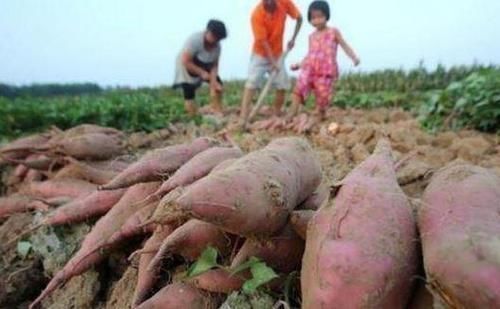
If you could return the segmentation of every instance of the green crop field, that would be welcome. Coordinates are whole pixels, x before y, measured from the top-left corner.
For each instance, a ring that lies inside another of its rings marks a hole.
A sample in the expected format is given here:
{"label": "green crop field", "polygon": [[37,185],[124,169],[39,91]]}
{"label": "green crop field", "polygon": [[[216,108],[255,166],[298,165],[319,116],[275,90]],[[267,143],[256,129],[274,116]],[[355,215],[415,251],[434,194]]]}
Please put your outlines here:
{"label": "green crop field", "polygon": [[[500,71],[499,67],[471,66],[463,66],[446,69],[440,66],[430,72],[421,67],[409,71],[397,70],[386,70],[369,73],[350,74],[343,76],[337,85],[337,93],[334,104],[340,107],[350,108],[400,107],[412,112],[421,119],[423,125],[427,130],[436,131],[444,126],[448,129],[467,127],[490,132],[498,131],[500,127]],[[150,131],[164,127],[170,122],[191,121],[184,112],[181,94],[167,87],[128,89],[121,88],[111,89],[102,89],[98,86],[90,84],[79,85],[41,85],[26,87],[11,87],[7,85],[0,85],[0,137],[9,138],[32,132],[42,131],[52,125],[65,129],[83,123],[92,123],[114,127],[127,131]],[[224,103],[229,106],[239,105],[243,83],[239,81],[231,81],[226,83]],[[208,101],[208,92],[206,88],[200,91],[198,103],[204,106]]]}

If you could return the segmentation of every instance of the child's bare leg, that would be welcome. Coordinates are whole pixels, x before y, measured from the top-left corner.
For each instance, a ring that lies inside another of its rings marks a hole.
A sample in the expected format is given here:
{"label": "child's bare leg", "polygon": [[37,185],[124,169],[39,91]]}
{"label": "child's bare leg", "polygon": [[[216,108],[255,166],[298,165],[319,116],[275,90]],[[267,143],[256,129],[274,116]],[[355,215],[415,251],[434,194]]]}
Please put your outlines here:
{"label": "child's bare leg", "polygon": [[281,89],[277,90],[276,91],[276,92],[274,104],[274,112],[275,116],[281,116],[282,108],[284,104],[286,95],[286,91]]}
{"label": "child's bare leg", "polygon": [[303,103],[303,99],[297,94],[293,93],[292,98],[292,105],[291,105],[289,113],[288,113],[286,118],[289,120],[296,116],[300,111],[301,107]]}
{"label": "child's bare leg", "polygon": [[326,118],[326,107],[318,106],[317,106],[315,110],[315,116],[318,121],[324,121]]}

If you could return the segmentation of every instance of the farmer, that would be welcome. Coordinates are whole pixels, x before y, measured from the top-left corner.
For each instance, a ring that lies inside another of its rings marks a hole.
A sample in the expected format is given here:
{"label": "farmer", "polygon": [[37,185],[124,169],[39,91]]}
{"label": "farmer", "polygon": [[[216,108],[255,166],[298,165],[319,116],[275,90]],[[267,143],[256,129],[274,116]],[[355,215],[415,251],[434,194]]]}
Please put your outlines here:
{"label": "farmer", "polygon": [[274,105],[274,114],[279,116],[285,101],[285,94],[289,87],[289,80],[281,58],[283,51],[283,41],[286,19],[287,15],[296,20],[295,30],[292,38],[287,45],[288,51],[294,47],[296,38],[300,30],[302,23],[302,17],[297,7],[293,4],[291,0],[262,0],[253,11],[251,18],[252,29],[254,37],[254,41],[249,69],[249,75],[246,83],[242,100],[240,120],[240,124],[245,124],[250,112],[250,105],[257,88],[261,88],[265,74],[274,71],[278,72],[273,83],[276,93]]}
{"label": "farmer", "polygon": [[218,74],[219,62],[221,51],[220,41],[227,37],[227,31],[224,23],[218,20],[209,20],[205,31],[195,33],[189,37],[177,59],[174,86],[174,88],[182,88],[185,102],[185,109],[188,114],[192,116],[197,115],[197,106],[195,102],[195,97],[196,89],[200,87],[203,82],[209,83],[211,101],[210,106],[211,110],[216,113],[222,113],[222,100],[223,84]]}

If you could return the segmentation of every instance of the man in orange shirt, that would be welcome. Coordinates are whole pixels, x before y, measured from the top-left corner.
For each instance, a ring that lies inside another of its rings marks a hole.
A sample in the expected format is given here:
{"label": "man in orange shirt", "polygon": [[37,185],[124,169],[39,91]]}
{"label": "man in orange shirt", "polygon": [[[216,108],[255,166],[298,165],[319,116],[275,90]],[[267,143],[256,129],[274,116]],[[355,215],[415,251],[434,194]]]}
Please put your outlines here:
{"label": "man in orange shirt", "polygon": [[284,104],[286,91],[290,86],[287,74],[281,58],[283,51],[283,40],[285,27],[286,17],[289,16],[297,21],[292,39],[287,44],[287,49],[292,49],[302,24],[302,17],[297,7],[293,4],[291,0],[262,0],[252,13],[251,21],[254,38],[254,42],[253,47],[249,70],[249,76],[246,83],[242,101],[240,120],[242,124],[246,123],[250,110],[250,103],[255,94],[255,90],[262,87],[265,74],[269,74],[274,70],[279,71],[272,85],[276,90],[274,106],[274,114],[279,115]]}

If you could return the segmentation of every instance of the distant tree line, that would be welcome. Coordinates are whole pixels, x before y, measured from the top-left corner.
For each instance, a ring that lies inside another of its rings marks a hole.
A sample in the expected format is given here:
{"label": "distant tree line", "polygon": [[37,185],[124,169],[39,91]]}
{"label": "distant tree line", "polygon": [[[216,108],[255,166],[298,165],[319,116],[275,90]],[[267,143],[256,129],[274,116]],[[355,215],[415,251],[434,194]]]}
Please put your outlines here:
{"label": "distant tree line", "polygon": [[20,97],[49,97],[65,95],[69,95],[98,94],[104,91],[99,85],[92,83],[57,84],[35,84],[23,86],[14,86],[0,83],[0,97],[12,99]]}

